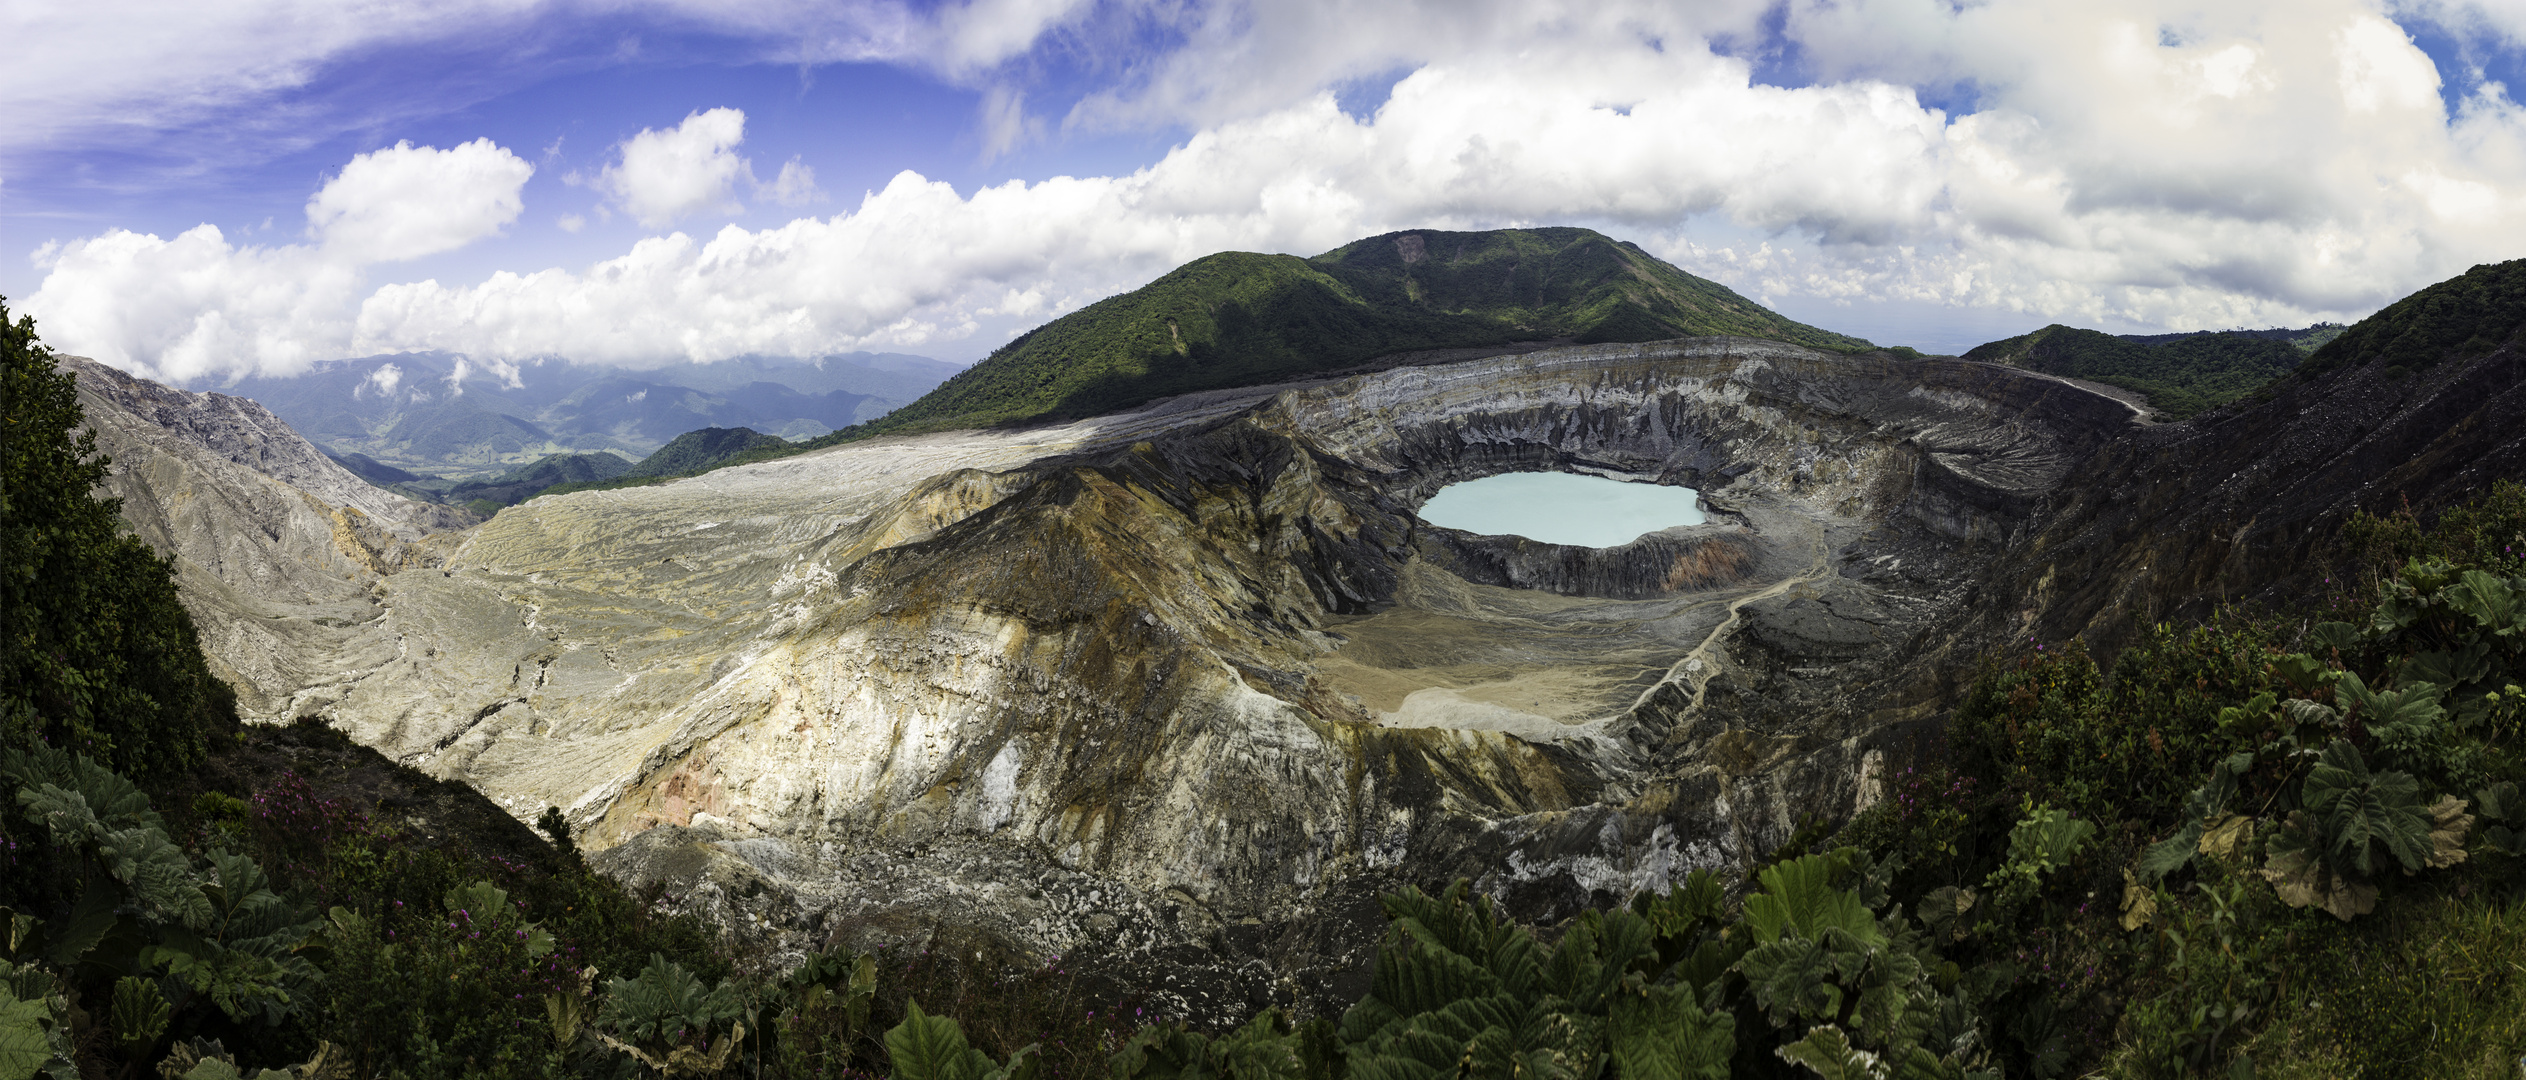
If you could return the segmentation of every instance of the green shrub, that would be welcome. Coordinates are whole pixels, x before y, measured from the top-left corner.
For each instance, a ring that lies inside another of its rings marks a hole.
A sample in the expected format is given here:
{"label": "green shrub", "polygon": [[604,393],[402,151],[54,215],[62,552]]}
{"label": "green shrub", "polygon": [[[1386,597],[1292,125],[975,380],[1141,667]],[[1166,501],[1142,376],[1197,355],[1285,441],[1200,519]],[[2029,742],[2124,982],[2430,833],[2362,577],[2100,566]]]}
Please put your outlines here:
{"label": "green shrub", "polygon": [[122,530],[117,503],[91,497],[107,470],[84,423],[73,376],[57,371],[52,355],[36,338],[31,318],[10,323],[5,302],[0,305],[0,500],[0,649],[0,749],[49,745],[82,753],[111,770],[145,781],[174,776],[201,758],[212,740],[235,731],[234,692],[210,674],[189,615],[178,602],[171,562]]}
{"label": "green shrub", "polygon": [[426,906],[392,902],[374,917],[339,906],[332,909],[325,933],[328,1002],[316,1026],[326,1039],[344,1047],[358,1075],[372,1075],[390,1068],[409,1075],[495,1077],[551,1075],[560,1063],[544,1002],[547,995],[577,988],[580,973],[555,954],[555,940],[499,888],[486,881],[450,893]]}
{"label": "green shrub", "polygon": [[2389,905],[2376,917],[2339,929],[2323,926],[2295,930],[2296,944],[2271,958],[2269,976],[2284,988],[2271,1014],[2275,1022],[2244,1047],[2267,1078],[2464,1077],[2498,1080],[2514,1077],[2526,1051],[2526,906],[2477,893],[2465,898],[2445,894]]}
{"label": "green shrub", "polygon": [[176,846],[147,796],[128,780],[83,755],[41,748],[0,752],[0,779],[5,779],[13,815],[34,826],[50,843],[49,904],[27,911],[0,910],[8,925],[7,960],[38,965],[76,998],[122,1003],[108,1014],[115,1053],[136,1061],[150,1060],[172,1018],[191,1028],[269,1030],[306,1015],[323,979],[300,949],[317,924],[300,905],[279,894],[254,859],[213,848],[204,858]]}

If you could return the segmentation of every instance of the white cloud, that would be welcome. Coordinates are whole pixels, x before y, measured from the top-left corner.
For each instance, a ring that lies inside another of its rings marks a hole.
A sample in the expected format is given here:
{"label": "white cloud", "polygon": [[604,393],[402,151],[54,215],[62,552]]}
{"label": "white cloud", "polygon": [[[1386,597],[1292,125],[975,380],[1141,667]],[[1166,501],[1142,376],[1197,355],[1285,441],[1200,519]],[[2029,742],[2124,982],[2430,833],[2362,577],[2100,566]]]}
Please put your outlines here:
{"label": "white cloud", "polygon": [[370,375],[354,388],[353,394],[354,400],[362,400],[372,394],[381,399],[391,398],[400,383],[402,371],[397,364],[390,362],[379,366]]}
{"label": "white cloud", "polygon": [[[814,170],[797,157],[785,163],[771,182],[758,180],[751,161],[735,152],[743,141],[746,118],[742,109],[720,107],[694,111],[673,129],[646,129],[616,146],[616,159],[591,180],[573,176],[570,180],[598,188],[618,208],[646,227],[661,228],[688,217],[709,213],[733,215],[744,211],[736,195],[741,184],[762,199],[780,205],[801,205],[824,197],[815,184]],[[584,218],[567,214],[561,227],[574,232],[584,225]]]}
{"label": "white cloud", "polygon": [[985,91],[977,114],[981,129],[980,134],[984,159],[995,158],[1013,149],[1031,136],[1039,133],[1041,125],[1028,117],[1024,107],[1025,93],[1009,86],[994,86]]}
{"label": "white cloud", "polygon": [[25,310],[41,322],[46,340],[57,348],[144,374],[182,381],[217,372],[295,373],[314,361],[344,356],[362,283],[358,269],[309,246],[260,247],[232,245],[217,227],[205,224],[168,239],[118,229],[44,251],[45,282],[25,303]]}
{"label": "white cloud", "polygon": [[594,185],[613,199],[615,204],[646,227],[658,228],[703,211],[733,213],[741,210],[734,197],[739,180],[751,180],[750,164],[734,152],[742,140],[746,115],[739,109],[722,107],[690,113],[676,128],[646,129],[617,146],[618,158],[595,179]]}
{"label": "white cloud", "polygon": [[[519,191],[532,167],[486,139],[442,151],[403,143],[356,157],[306,204],[313,243],[272,246],[235,243],[215,225],[203,224],[168,239],[122,229],[38,249],[33,257],[47,275],[23,307],[42,322],[47,341],[60,349],[146,374],[182,381],[218,374],[294,374],[314,362],[348,354],[369,266],[450,250],[496,233],[520,213]],[[392,376],[378,389],[393,391]]]}
{"label": "white cloud", "polygon": [[306,208],[311,230],[332,253],[354,262],[402,261],[450,250],[498,233],[522,211],[521,189],[535,168],[485,137],[444,150],[412,146],[409,141],[356,157],[309,201]]}
{"label": "white cloud", "polygon": [[[1321,88],[1422,67],[1584,43],[1591,47],[1629,51],[1648,45],[1698,52],[1710,37],[1752,39],[1775,0],[1707,0],[1689,5],[1640,0],[1587,3],[1551,0],[1401,0],[1371,5],[1342,0],[1214,0],[1196,3],[1135,5],[1166,34],[1180,35],[1185,45],[1157,57],[1118,58],[1134,76],[1086,99],[1070,112],[1068,124],[1096,128],[1172,123],[1213,124],[1251,116],[1304,99]],[[1137,38],[1124,34],[1104,47],[1130,50]]]}
{"label": "white cloud", "polygon": [[1045,33],[1089,11],[1094,0],[972,0],[942,11],[926,50],[935,64],[951,73],[961,74],[990,68],[1030,50]]}
{"label": "white cloud", "polygon": [[825,195],[816,185],[813,168],[794,157],[782,166],[774,181],[757,187],[758,197],[780,205],[794,206],[821,200]]}
{"label": "white cloud", "polygon": [[2439,79],[2433,64],[2413,46],[2404,31],[2381,17],[2370,16],[2354,19],[2336,33],[2336,53],[2340,66],[2340,81],[2345,102],[2353,112],[2373,113],[2388,107],[2403,111],[2437,108]]}
{"label": "white cloud", "polygon": [[2463,36],[2488,35],[2503,39],[2512,47],[2526,43],[2526,0],[2397,0],[2390,6],[2398,16],[2426,19]]}
{"label": "white cloud", "polygon": [[[52,146],[121,132],[184,129],[304,85],[326,65],[347,54],[393,44],[497,33],[524,21],[545,5],[534,0],[452,0],[446,3],[408,4],[371,0],[239,0],[211,4],[150,0],[99,0],[74,4],[17,3],[0,6],[0,39],[12,43],[0,73],[0,149]],[[233,137],[266,133],[244,130],[266,116],[223,125]]]}
{"label": "white cloud", "polygon": [[[2194,6],[2040,0],[1959,7],[1935,0],[1799,0],[1787,26],[1822,81],[1799,89],[1766,86],[1705,36],[1750,33],[1762,4],[1711,7],[1686,18],[1651,9],[1476,3],[1451,20],[1406,6],[1361,11],[1327,2],[1163,9],[1188,43],[1072,113],[1074,124],[1218,115],[1161,160],[1127,175],[1009,183],[964,194],[907,172],[848,212],[767,228],[656,235],[595,266],[390,285],[321,310],[221,301],[229,338],[280,355],[442,348],[490,361],[548,355],[623,365],[884,346],[974,356],[1005,335],[1223,248],[1312,253],[1391,228],[1594,223],[1755,295],[1958,305],[2050,319],[2199,328],[2353,316],[2477,262],[2526,255],[2526,112],[2488,86],[2445,113],[2428,59],[2363,0]],[[760,185],[740,150],[744,115],[725,108],[628,140],[606,189],[625,211],[652,222],[814,189],[803,163]],[[1400,63],[1413,69],[1371,117],[1347,116],[1321,88]],[[106,236],[59,249],[46,288],[96,274]],[[271,248],[233,253],[258,275],[312,270]],[[1957,115],[1924,105],[1912,86],[1962,87]],[[186,310],[159,304],[140,323],[188,327]]]}

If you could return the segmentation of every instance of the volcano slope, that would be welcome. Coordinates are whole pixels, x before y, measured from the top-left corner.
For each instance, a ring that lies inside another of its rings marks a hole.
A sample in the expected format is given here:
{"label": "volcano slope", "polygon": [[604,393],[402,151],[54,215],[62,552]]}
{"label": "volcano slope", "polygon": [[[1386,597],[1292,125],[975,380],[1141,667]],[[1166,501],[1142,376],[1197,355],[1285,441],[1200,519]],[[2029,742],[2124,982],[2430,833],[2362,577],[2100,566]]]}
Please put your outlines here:
{"label": "volcano slope", "polygon": [[[2130,407],[2058,380],[1994,365],[1825,353],[1748,338],[1572,347],[1177,399],[1056,428],[873,440],[652,487],[541,497],[461,535],[446,559],[363,580],[368,614],[325,629],[326,672],[250,702],[264,717],[322,716],[392,756],[474,784],[522,818],[562,805],[604,865],[788,948],[876,944],[959,923],[1038,956],[1096,957],[1191,1017],[1239,1017],[1268,1000],[1340,1003],[1377,928],[1376,890],[1465,876],[1533,919],[1667,885],[1693,866],[1738,866],[1783,842],[1801,819],[1847,816],[1918,750],[1922,711],[1878,708],[1935,628],[1957,624],[1986,565],[2026,538],[2075,466],[2133,428]],[[1569,548],[1428,527],[1411,511],[1447,482],[1538,468],[1699,487],[1713,520],[1610,549]]]}
{"label": "volcano slope", "polygon": [[197,625],[211,668],[238,693],[240,708],[250,715],[286,715],[291,696],[346,671],[368,670],[392,656],[365,627],[381,613],[371,588],[387,574],[435,562],[434,533],[443,541],[477,519],[461,510],[419,502],[373,487],[334,462],[255,401],[223,394],[187,392],[137,378],[86,358],[62,356],[59,369],[76,376],[80,406],[111,465],[100,494],[120,498],[125,519],[142,539],[174,560],[182,599]]}

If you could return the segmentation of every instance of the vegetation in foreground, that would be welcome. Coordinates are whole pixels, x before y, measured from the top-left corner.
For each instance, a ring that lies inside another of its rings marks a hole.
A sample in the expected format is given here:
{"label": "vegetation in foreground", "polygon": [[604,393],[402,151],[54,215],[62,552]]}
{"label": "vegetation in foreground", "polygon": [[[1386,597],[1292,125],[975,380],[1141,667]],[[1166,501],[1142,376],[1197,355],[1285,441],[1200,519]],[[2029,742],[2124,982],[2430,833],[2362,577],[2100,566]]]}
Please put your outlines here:
{"label": "vegetation in foreground", "polygon": [[[6,338],[8,606],[7,742],[0,746],[0,1080],[46,1075],[367,1076],[891,1075],[911,1080],[1167,1075],[1402,1080],[1430,1077],[2011,1076],[2507,1076],[2526,1049],[2526,688],[2526,490],[2509,483],[2435,520],[2359,518],[2344,537],[2353,570],[2321,611],[2225,614],[2202,626],[2162,628],[2103,672],[2079,647],[2035,643],[1986,669],[1956,714],[1944,764],[1893,778],[1883,801],[1828,839],[1813,831],[1734,883],[1714,872],[1537,934],[1462,887],[1395,893],[1368,995],[1341,1016],[1294,1023],[1271,1011],[1224,1032],[1129,1020],[1060,969],[962,961],[966,948],[820,957],[780,972],[586,870],[556,812],[538,839],[472,792],[396,768],[316,724],[242,731],[193,673],[203,664],[164,563],[112,531],[112,507],[84,500],[97,464],[76,440],[76,402],[23,321]],[[60,586],[115,575],[112,593]]]}

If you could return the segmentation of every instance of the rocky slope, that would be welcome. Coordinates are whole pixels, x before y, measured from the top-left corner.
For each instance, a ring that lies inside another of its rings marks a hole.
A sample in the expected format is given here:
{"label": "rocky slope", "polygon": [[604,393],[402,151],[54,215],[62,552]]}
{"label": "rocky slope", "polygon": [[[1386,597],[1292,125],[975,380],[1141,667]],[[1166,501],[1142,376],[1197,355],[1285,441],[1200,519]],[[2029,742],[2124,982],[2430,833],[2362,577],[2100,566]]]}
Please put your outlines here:
{"label": "rocky slope", "polygon": [[[915,934],[942,921],[973,924],[1039,956],[1096,954],[1117,971],[1144,971],[1186,1008],[1234,1013],[1267,1000],[1334,1001],[1374,929],[1376,889],[1466,875],[1536,918],[1664,885],[1692,866],[1736,866],[1783,840],[1802,817],[1849,814],[1916,750],[1912,715],[1876,708],[1906,644],[1953,620],[1981,564],[2026,537],[2076,464],[2134,428],[2131,408],[2065,382],[1994,365],[1830,354],[1746,338],[1551,349],[1297,385],[1196,395],[1053,429],[876,440],[652,487],[539,498],[472,530],[439,564],[406,555],[382,577],[335,565],[277,481],[232,482],[269,499],[268,561],[293,567],[272,593],[245,593],[235,572],[188,575],[220,656],[255,685],[263,716],[319,714],[396,758],[474,784],[522,818],[560,804],[607,866],[797,947]],[[1514,469],[1563,469],[1700,488],[1713,522],[1598,551],[1468,535],[1421,524],[1411,509],[1446,483]],[[174,487],[158,484],[133,503],[182,506]]]}
{"label": "rocky slope", "polygon": [[361,481],[252,400],[214,393],[193,393],[142,380],[81,357],[58,357],[61,369],[76,374],[81,407],[112,465],[104,493],[122,499],[124,517],[145,541],[175,558],[182,591],[214,670],[238,691],[241,711],[260,717],[286,717],[294,694],[378,662],[378,641],[361,631],[382,614],[372,589],[389,574],[436,563],[428,536],[474,523],[463,511],[402,498]]}
{"label": "rocky slope", "polygon": [[[2105,662],[2155,622],[2203,617],[2223,602],[2278,602],[2323,596],[2337,572],[2330,546],[2352,513],[2386,514],[2407,507],[2426,513],[2483,493],[2495,479],[2526,477],[2526,304],[2480,336],[2479,356],[2453,356],[2415,373],[2388,356],[2274,384],[2261,393],[2183,424],[2155,425],[2114,440],[2080,468],[2080,481],[2049,492],[2033,515],[2041,524],[1978,580],[1967,617],[1923,637],[1913,648],[1925,676],[1903,692],[1904,700],[1923,706],[1946,700],[1958,676],[1971,677],[1970,654],[1995,640],[2084,638]],[[2526,263],[2501,267],[2526,280]]]}

